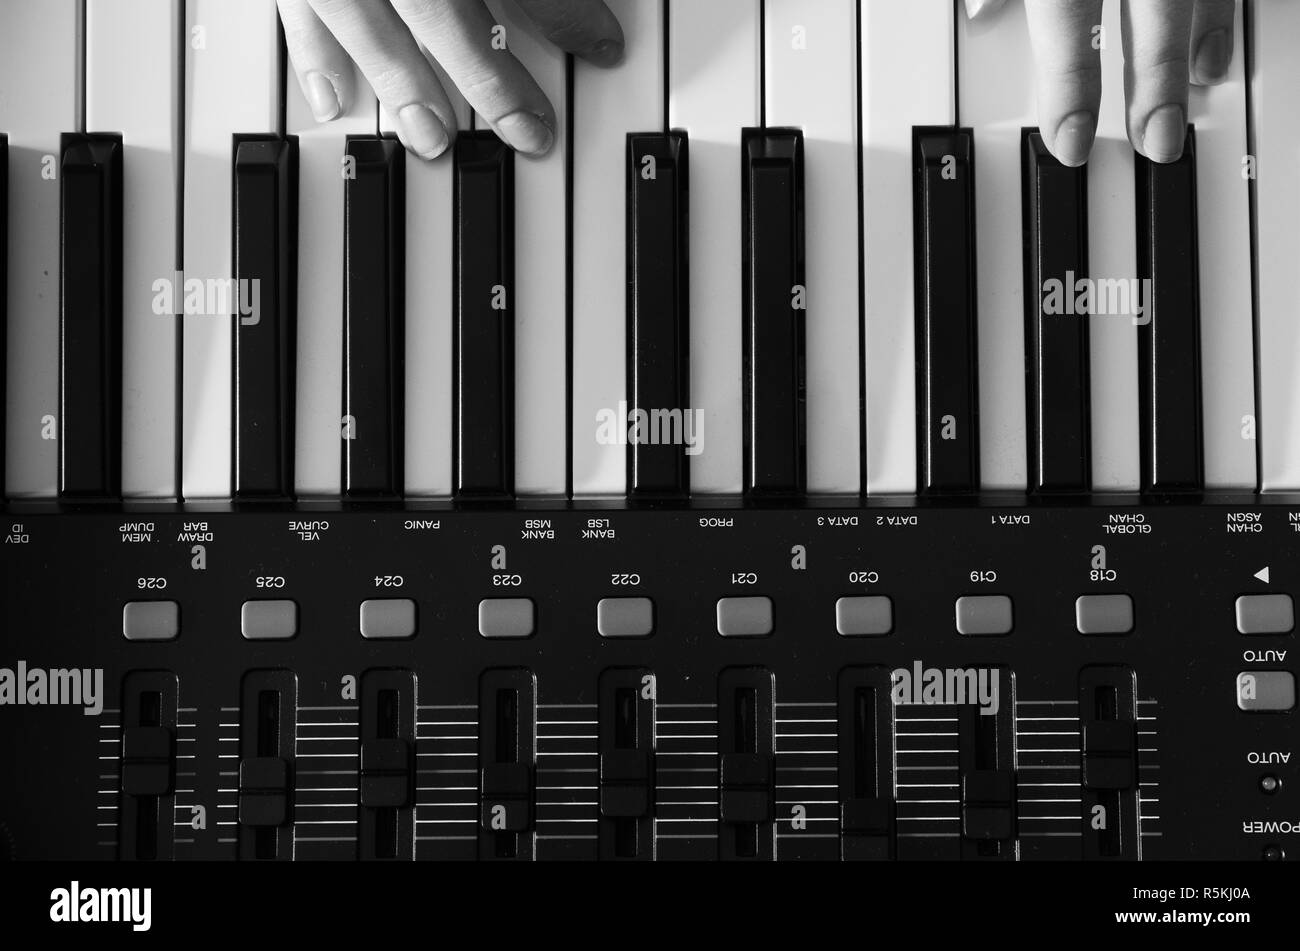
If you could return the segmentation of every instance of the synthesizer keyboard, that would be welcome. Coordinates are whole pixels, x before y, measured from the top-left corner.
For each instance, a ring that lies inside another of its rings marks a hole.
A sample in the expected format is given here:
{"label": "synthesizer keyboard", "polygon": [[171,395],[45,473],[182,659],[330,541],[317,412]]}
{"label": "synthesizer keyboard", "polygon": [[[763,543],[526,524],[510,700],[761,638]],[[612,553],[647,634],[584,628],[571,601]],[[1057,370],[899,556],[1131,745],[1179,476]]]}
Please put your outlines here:
{"label": "synthesizer keyboard", "polygon": [[559,108],[561,135],[546,159],[516,157],[458,101],[462,131],[450,155],[428,164],[408,156],[364,83],[344,117],[318,126],[286,66],[272,0],[0,0],[0,230],[4,312],[4,625],[0,643],[0,854],[23,859],[414,859],[1275,860],[1296,857],[1295,596],[1300,590],[1300,375],[1295,92],[1300,6],[1265,0],[1240,5],[1241,52],[1226,84],[1193,91],[1183,158],[1160,166],[1134,155],[1122,123],[1119,6],[1105,10],[1107,94],[1094,158],[1080,170],[1057,164],[1037,136],[1024,9],[972,26],[951,0],[609,0],[628,37],[624,63],[607,73],[563,57],[500,9],[510,45]]}

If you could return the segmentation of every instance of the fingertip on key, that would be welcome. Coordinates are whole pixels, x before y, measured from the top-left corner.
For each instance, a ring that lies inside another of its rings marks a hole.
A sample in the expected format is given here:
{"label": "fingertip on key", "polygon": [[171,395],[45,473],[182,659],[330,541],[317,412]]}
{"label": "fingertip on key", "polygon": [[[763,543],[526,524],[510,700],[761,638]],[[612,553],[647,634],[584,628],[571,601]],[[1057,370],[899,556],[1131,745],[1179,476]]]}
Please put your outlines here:
{"label": "fingertip on key", "polygon": [[318,71],[311,71],[304,77],[303,88],[310,108],[317,122],[328,122],[338,117],[342,110],[341,97],[334,83],[324,74]]}
{"label": "fingertip on key", "polygon": [[1164,164],[1175,162],[1181,157],[1187,133],[1185,111],[1180,104],[1168,104],[1155,109],[1147,120],[1139,146],[1139,151],[1153,162]]}
{"label": "fingertip on key", "polygon": [[625,48],[623,42],[617,39],[607,38],[597,42],[583,54],[583,58],[595,65],[602,67],[611,67],[616,65],[622,60]]}
{"label": "fingertip on key", "polygon": [[1210,33],[1203,37],[1197,48],[1193,62],[1194,80],[1201,85],[1214,85],[1225,81],[1231,59],[1231,48],[1228,34],[1221,29]]}
{"label": "fingertip on key", "polygon": [[445,125],[430,108],[422,104],[415,103],[402,108],[398,115],[399,138],[408,149],[420,158],[426,160],[435,159],[446,151],[450,143],[450,135]]}
{"label": "fingertip on key", "polygon": [[503,140],[515,150],[522,153],[539,156],[548,153],[554,144],[554,133],[544,117],[522,110],[504,117],[496,123],[496,130]]}
{"label": "fingertip on key", "polygon": [[1069,115],[1060,123],[1049,145],[1053,154],[1061,164],[1070,167],[1079,167],[1087,162],[1096,136],[1097,121],[1095,116],[1085,111],[1079,111]]}

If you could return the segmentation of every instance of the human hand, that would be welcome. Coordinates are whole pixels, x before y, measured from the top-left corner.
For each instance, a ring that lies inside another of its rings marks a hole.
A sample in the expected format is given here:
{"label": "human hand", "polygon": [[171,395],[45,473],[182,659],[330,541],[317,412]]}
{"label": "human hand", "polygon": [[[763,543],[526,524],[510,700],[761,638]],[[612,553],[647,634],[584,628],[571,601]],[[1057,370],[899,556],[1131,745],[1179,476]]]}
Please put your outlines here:
{"label": "human hand", "polygon": [[[305,96],[317,120],[326,122],[343,113],[354,94],[353,61],[372,86],[381,104],[395,117],[399,138],[410,151],[424,159],[433,159],[448,148],[457,131],[455,114],[437,75],[420,46],[424,47],[475,109],[506,143],[522,153],[540,155],[550,150],[556,133],[555,110],[542,89],[510,51],[492,47],[497,19],[482,0],[277,0],[292,63]],[[602,0],[514,0],[519,8],[554,45],[600,66],[611,66],[621,58],[625,41],[618,21]]]}
{"label": "human hand", "polygon": [[[1225,80],[1233,56],[1235,0],[1123,0],[1122,17],[1128,135],[1135,150],[1155,162],[1166,163],[1178,160],[1183,150],[1187,126],[1189,81],[1209,86]],[[1034,54],[1040,128],[1045,144],[1062,163],[1074,167],[1086,162],[1096,133],[1102,90],[1100,51],[1093,38],[1102,16],[1102,0],[1024,0]],[[964,0],[971,18],[986,18],[1004,6],[1007,0]]]}

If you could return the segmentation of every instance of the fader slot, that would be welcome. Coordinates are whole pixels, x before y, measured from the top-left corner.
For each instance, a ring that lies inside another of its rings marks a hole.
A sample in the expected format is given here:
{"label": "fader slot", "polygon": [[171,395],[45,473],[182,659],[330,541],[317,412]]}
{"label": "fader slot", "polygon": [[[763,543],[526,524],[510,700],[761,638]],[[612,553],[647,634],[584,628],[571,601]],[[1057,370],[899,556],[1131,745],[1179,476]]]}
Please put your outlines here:
{"label": "fader slot", "polygon": [[894,709],[890,693],[890,671],[881,666],[847,668],[840,673],[838,692],[838,777],[840,808],[841,858],[845,860],[886,860],[896,857],[896,816],[894,758]]}
{"label": "fader slot", "polygon": [[646,668],[609,669],[601,675],[599,686],[600,799],[599,854],[602,859],[650,859],[654,858],[655,718],[654,677]]}
{"label": "fader slot", "polygon": [[241,688],[239,787],[238,800],[238,855],[241,860],[291,860],[294,855],[293,799],[297,721],[297,680],[295,674],[286,670],[258,670],[245,674]]}
{"label": "fader slot", "polygon": [[364,673],[361,681],[359,811],[358,843],[361,860],[411,860],[414,856],[414,809],[413,768],[415,739],[416,681],[413,672],[398,670],[372,670]]}
{"label": "fader slot", "polygon": [[719,841],[720,857],[725,860],[746,859],[770,860],[774,858],[774,681],[771,672],[762,668],[731,668],[723,671],[719,679],[718,700],[720,770],[719,789],[720,822]]}
{"label": "fader slot", "polygon": [[535,845],[533,837],[536,751],[536,683],[532,673],[524,668],[487,671],[480,680],[479,734],[480,806],[479,855],[481,859],[529,860],[534,857]]}
{"label": "fader slot", "polygon": [[[973,688],[982,702],[968,702],[958,707],[959,735],[959,767],[961,778],[961,855],[964,860],[981,859],[1014,860],[1019,857],[1015,736],[1015,702],[1014,675],[1002,667],[969,669],[965,695],[971,699]],[[989,689],[996,682],[997,691],[979,688],[979,677],[987,677]]]}
{"label": "fader slot", "polygon": [[1138,833],[1139,798],[1136,721],[1136,689],[1134,672],[1125,666],[1089,666],[1080,671],[1078,690],[1081,741],[1082,801],[1081,827],[1084,858],[1090,860],[1135,860],[1139,858],[1140,840]]}
{"label": "fader slot", "polygon": [[178,677],[169,671],[138,671],[127,674],[123,685],[122,730],[121,802],[119,808],[119,858],[126,860],[171,860],[174,849],[174,828],[172,818],[175,799],[176,736],[178,707]]}

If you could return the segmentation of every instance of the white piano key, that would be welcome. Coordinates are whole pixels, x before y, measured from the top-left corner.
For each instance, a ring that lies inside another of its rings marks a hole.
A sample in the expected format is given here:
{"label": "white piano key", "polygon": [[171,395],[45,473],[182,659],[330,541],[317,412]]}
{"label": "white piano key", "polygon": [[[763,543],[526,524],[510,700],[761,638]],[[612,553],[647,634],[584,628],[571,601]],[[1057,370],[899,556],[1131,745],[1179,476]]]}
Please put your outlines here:
{"label": "white piano key", "polygon": [[[451,150],[431,163],[406,155],[405,380],[405,494],[411,498],[446,498],[452,494],[453,351],[452,343],[454,260],[454,165]],[[434,63],[434,69],[448,95],[461,130],[470,129],[472,112],[448,77]],[[380,131],[387,135],[396,135],[395,119],[380,106]],[[334,384],[337,393],[341,378]]]}
{"label": "white piano key", "polygon": [[915,355],[915,308],[912,225],[912,127],[951,124],[955,119],[954,5],[948,0],[912,0],[906,3],[863,3],[861,8],[863,180],[865,321],[863,331],[866,389],[865,401],[867,492],[872,495],[909,494],[917,488],[917,417]]}
{"label": "white piano key", "polygon": [[177,254],[179,155],[178,102],[183,51],[180,47],[181,0],[86,0],[86,127],[89,132],[117,132],[123,136],[123,246],[122,493],[125,498],[176,498],[176,366],[177,319],[172,313],[155,313],[155,281],[175,281]]}
{"label": "white piano key", "polygon": [[1242,162],[1248,151],[1242,12],[1238,4],[1235,55],[1226,83],[1217,86],[1192,88],[1188,114],[1196,130],[1199,253],[1205,483],[1207,488],[1254,491],[1256,483],[1254,332],[1249,184]]}
{"label": "white piano key", "polygon": [[[574,67],[573,206],[572,419],[572,494],[579,498],[622,496],[626,490],[626,446],[616,437],[620,425],[626,435],[627,419],[617,420],[620,403],[626,400],[626,133],[662,130],[664,121],[664,0],[610,0],[608,5],[622,23],[626,42],[624,62],[611,71],[577,61]],[[598,425],[613,416],[614,427]]]}
{"label": "white piano key", "polygon": [[[231,219],[233,135],[277,132],[280,100],[279,46],[275,0],[189,0],[187,7],[185,179],[184,190],[184,274],[187,285],[200,280],[205,288],[233,280]],[[226,499],[231,495],[232,392],[232,315],[238,308],[237,298],[226,308],[220,295],[209,294],[203,310],[230,310],[230,314],[188,313],[183,317],[182,492],[185,499]]]}
{"label": "white piano key", "polygon": [[[1134,155],[1126,133],[1120,15],[1117,4],[1107,4],[1103,16],[1105,46],[1102,51],[1103,95],[1096,140],[1088,166],[1089,228],[1089,266],[1092,278],[1131,281],[1137,277],[1136,214]],[[1138,491],[1141,484],[1137,331],[1133,315],[1094,316],[1090,325],[1091,418],[1094,492]]]}
{"label": "white piano key", "polygon": [[1296,57],[1295,40],[1300,34],[1300,4],[1267,2],[1252,5],[1254,63],[1251,77],[1257,169],[1256,196],[1257,215],[1260,484],[1263,492],[1300,491],[1300,344],[1300,284],[1297,280],[1297,264],[1300,260],[1300,176],[1296,173],[1300,152],[1300,128],[1296,113],[1296,90],[1300,88],[1300,58]]}
{"label": "white piano key", "polygon": [[369,85],[359,74],[355,78],[355,93],[347,111],[329,123],[317,123],[296,79],[291,73],[285,82],[286,134],[298,136],[299,173],[296,385],[295,392],[295,492],[301,498],[339,497],[341,489],[341,436],[344,290],[344,162],[347,135],[376,135],[378,106]]}
{"label": "white piano key", "polygon": [[803,0],[766,0],[764,35],[766,126],[801,128],[805,134],[805,242],[807,291],[806,342],[807,485],[809,494],[859,493],[861,485],[860,357],[861,353],[858,208],[853,200],[858,188],[857,3],[852,0],[826,0],[812,5]]}
{"label": "white piano key", "polygon": [[6,496],[50,498],[57,495],[59,376],[60,240],[60,135],[81,128],[81,5],[79,0],[50,0],[38,4],[25,0],[0,0],[0,123],[9,140],[7,312],[7,447],[4,489]]}
{"label": "white piano key", "polygon": [[1037,126],[1033,63],[1024,6],[1013,3],[986,22],[960,17],[958,48],[960,123],[973,129],[976,151],[976,229],[981,485],[986,489],[1025,490],[1028,476],[1025,370],[1025,340],[1021,147],[1023,127]]}
{"label": "white piano key", "polygon": [[689,461],[692,494],[740,494],[743,480],[742,285],[741,129],[761,124],[760,47],[761,0],[671,0],[669,23],[669,127],[687,132],[689,153],[690,355],[690,393],[692,408],[703,411],[705,437],[702,452]]}
{"label": "white piano key", "polygon": [[[515,157],[515,286],[511,289],[515,328],[515,486],[517,496],[564,496],[567,492],[567,256],[567,136],[559,134],[551,152],[543,158]],[[537,81],[555,107],[558,130],[568,128],[566,55],[541,37],[512,3],[493,5],[506,31],[506,44]]]}

